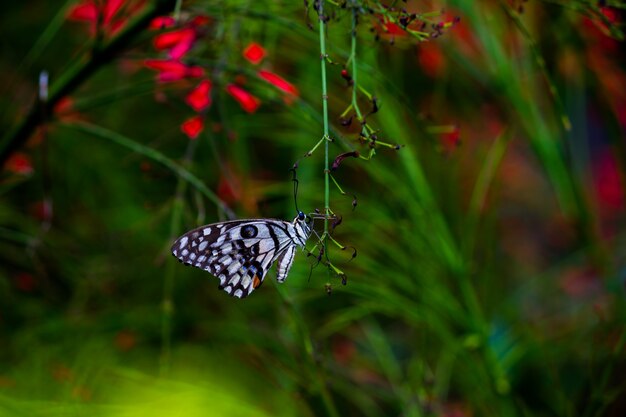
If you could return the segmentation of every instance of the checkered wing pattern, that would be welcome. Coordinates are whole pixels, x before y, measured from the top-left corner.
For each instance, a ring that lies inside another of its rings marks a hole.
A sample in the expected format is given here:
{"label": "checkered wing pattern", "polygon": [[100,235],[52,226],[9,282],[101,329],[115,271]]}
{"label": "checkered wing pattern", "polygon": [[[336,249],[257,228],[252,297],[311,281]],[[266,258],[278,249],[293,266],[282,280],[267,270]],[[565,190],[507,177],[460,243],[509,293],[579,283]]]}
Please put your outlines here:
{"label": "checkered wing pattern", "polygon": [[217,277],[220,282],[219,287],[232,296],[239,298],[246,297],[262,284],[267,273],[275,261],[279,260],[277,281],[283,282],[286,278],[294,258],[296,247],[304,246],[311,232],[308,221],[299,216],[291,223],[282,220],[266,219],[239,220],[206,225],[190,231],[178,238],[171,247],[172,253],[181,263],[202,269]]}

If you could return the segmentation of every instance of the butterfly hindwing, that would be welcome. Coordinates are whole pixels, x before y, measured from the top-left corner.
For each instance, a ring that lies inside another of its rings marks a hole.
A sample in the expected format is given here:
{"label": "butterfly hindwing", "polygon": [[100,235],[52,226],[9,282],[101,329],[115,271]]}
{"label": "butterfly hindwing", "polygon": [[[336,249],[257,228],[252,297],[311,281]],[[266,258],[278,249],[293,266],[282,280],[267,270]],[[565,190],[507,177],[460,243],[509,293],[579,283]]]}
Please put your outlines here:
{"label": "butterfly hindwing", "polygon": [[295,244],[286,248],[283,252],[278,258],[277,269],[277,281],[282,283],[285,280],[293,262],[295,255],[296,249]]}
{"label": "butterfly hindwing", "polygon": [[172,247],[172,254],[182,262],[209,272],[220,280],[219,287],[234,297],[244,298],[261,285],[268,271],[276,259],[280,257],[280,263],[278,279],[280,283],[285,279],[295,253],[295,246],[301,245],[302,233],[298,233],[292,224],[281,220],[266,219],[240,220],[213,224],[200,227],[185,234],[175,241]]}

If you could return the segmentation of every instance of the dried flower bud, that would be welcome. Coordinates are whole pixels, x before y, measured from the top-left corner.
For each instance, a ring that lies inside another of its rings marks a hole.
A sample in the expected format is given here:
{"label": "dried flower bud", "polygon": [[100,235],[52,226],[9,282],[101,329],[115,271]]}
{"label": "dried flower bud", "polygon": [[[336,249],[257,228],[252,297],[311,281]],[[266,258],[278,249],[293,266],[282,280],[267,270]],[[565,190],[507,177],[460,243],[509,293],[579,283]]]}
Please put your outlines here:
{"label": "dried flower bud", "polygon": [[347,118],[341,118],[340,120],[340,124],[343,126],[350,126],[352,122],[353,116],[351,115],[350,117],[346,119]]}
{"label": "dried flower bud", "polygon": [[358,151],[350,151],[352,152],[348,152],[338,155],[333,162],[331,167],[331,171],[337,170],[339,166],[345,158],[350,157],[358,158],[360,155]]}

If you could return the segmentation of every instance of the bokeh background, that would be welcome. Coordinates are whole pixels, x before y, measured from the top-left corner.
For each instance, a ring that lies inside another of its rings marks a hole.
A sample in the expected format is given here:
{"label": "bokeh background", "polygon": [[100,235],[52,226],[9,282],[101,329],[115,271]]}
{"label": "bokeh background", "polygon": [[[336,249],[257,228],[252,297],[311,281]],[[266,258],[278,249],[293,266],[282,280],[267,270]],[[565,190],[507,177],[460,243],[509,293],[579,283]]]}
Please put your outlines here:
{"label": "bokeh background", "polygon": [[[357,149],[361,158],[346,157],[332,174],[345,195],[331,182],[331,209],[343,219],[332,236],[358,255],[329,243],[326,254],[348,281],[299,252],[286,284],[277,285],[271,270],[261,288],[244,301],[228,297],[208,273],[180,265],[168,252],[172,241],[189,228],[234,217],[294,218],[291,166],[298,162],[298,206],[309,213],[324,207],[324,146],[304,157],[323,137],[318,3],[291,2],[134,0],[28,1],[0,5],[0,124],[0,415],[15,416],[314,416],[622,416],[626,411],[625,302],[626,257],[625,200],[626,59],[623,37],[625,1],[356,1],[325,2],[330,160]],[[369,137],[361,137],[354,102],[366,116]]]}

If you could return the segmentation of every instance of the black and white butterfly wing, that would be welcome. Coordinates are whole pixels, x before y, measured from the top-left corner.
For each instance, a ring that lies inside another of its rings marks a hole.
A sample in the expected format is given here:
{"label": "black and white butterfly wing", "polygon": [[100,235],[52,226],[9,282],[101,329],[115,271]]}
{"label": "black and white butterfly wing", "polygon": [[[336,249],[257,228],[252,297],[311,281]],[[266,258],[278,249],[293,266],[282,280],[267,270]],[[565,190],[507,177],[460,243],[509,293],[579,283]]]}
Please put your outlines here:
{"label": "black and white butterfly wing", "polygon": [[294,257],[296,245],[304,246],[308,231],[301,226],[280,220],[268,219],[257,220],[242,220],[219,223],[203,226],[184,234],[173,243],[172,252],[181,262],[207,271],[220,280],[219,287],[231,295],[240,298],[244,298],[261,285],[268,271],[276,259],[280,258],[278,276],[279,282],[284,282]]}

